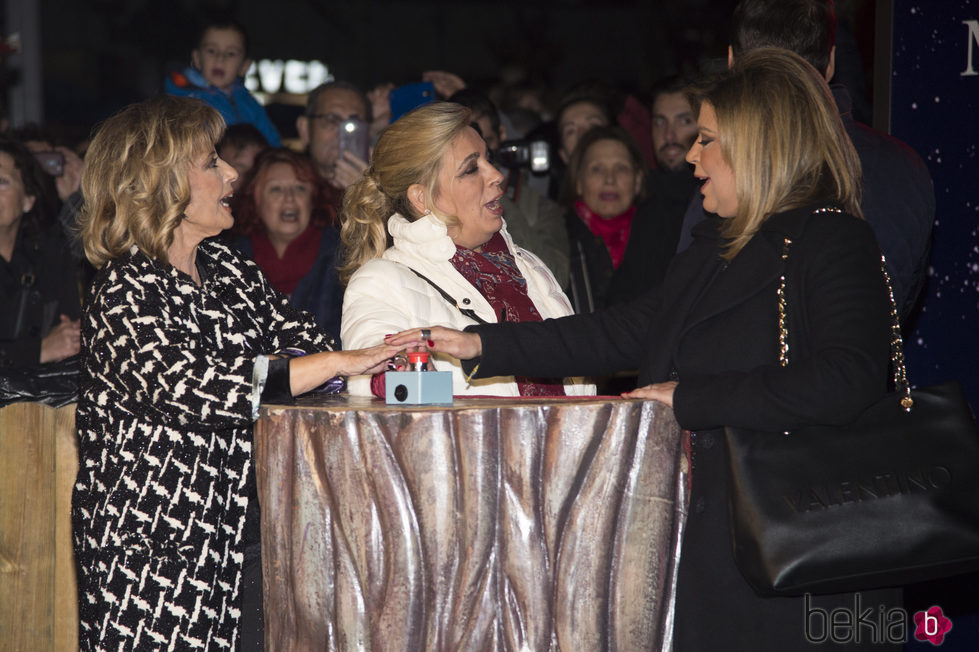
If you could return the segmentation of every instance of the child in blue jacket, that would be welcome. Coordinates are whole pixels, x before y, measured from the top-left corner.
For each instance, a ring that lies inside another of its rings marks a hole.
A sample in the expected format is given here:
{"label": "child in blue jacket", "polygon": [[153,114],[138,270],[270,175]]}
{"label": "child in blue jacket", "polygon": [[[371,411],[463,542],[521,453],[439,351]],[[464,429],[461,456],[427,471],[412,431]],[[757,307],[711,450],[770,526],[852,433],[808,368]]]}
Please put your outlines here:
{"label": "child in blue jacket", "polygon": [[192,65],[181,72],[174,71],[166,78],[165,89],[168,94],[193,97],[204,100],[219,111],[228,125],[240,123],[251,123],[261,131],[271,145],[277,147],[281,145],[280,136],[263,108],[244,86],[243,79],[251,63],[247,53],[247,36],[242,26],[234,21],[212,21],[204,26],[196,48],[191,53]]}

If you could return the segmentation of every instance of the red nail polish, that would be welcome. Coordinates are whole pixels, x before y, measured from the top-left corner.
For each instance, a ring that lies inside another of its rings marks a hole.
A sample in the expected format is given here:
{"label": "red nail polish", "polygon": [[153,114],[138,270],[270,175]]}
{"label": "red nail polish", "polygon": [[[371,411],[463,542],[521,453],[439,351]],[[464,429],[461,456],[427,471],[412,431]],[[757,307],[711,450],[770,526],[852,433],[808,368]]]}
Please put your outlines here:
{"label": "red nail polish", "polygon": [[430,340],[427,340],[428,347],[434,347],[434,343],[435,344],[433,340],[429,339]]}

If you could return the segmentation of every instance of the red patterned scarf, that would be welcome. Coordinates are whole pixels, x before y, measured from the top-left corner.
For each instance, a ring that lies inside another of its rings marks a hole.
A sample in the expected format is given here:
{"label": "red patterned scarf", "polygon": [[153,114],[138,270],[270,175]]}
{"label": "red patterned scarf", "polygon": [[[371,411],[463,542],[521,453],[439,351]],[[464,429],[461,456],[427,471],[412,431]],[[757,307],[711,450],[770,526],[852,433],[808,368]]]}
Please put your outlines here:
{"label": "red patterned scarf", "polygon": [[[455,254],[450,261],[457,271],[478,290],[491,305],[500,322],[542,321],[542,316],[528,295],[526,279],[522,275],[502,236],[497,232],[482,248],[480,252],[457,246]],[[549,379],[517,377],[518,388],[521,396],[565,396],[564,386],[559,379]]]}

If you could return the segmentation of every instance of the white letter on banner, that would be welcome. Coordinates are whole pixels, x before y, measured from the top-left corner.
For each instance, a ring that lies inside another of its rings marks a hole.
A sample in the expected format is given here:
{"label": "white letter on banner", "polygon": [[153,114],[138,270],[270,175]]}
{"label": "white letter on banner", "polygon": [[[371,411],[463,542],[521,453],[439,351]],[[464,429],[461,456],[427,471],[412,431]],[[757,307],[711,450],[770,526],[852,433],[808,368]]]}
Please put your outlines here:
{"label": "white letter on banner", "polygon": [[282,76],[284,64],[282,60],[261,60],[258,65],[262,88],[267,93],[274,93],[278,92],[282,84]]}
{"label": "white letter on banner", "polygon": [[321,84],[332,80],[332,75],[330,75],[328,68],[321,62],[317,60],[313,60],[308,63],[307,77],[308,87],[306,91],[307,93]]}
{"label": "white letter on banner", "polygon": [[285,65],[284,88],[287,93],[299,94],[303,94],[309,91],[306,81],[306,70],[307,66],[302,62],[297,60],[288,60]]}
{"label": "white letter on banner", "polygon": [[254,93],[260,89],[259,80],[257,74],[257,67],[255,62],[253,61],[250,65],[246,73],[244,83],[245,87],[251,92]]}
{"label": "white letter on banner", "polygon": [[973,66],[973,42],[979,43],[979,20],[969,20],[967,21],[961,21],[968,27],[967,66],[966,70],[959,74],[961,76],[974,76],[979,74]]}

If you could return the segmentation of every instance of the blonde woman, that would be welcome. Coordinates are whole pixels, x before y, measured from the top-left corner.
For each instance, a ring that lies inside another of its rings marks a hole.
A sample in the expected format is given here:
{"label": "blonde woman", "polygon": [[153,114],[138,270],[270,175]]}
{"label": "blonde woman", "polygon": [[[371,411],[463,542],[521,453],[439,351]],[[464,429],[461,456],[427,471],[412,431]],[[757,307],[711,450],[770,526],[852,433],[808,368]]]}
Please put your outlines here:
{"label": "blonde woman", "polygon": [[[889,352],[889,308],[877,243],[859,211],[860,166],[826,86],[814,68],[789,51],[765,47],[738,58],[733,68],[692,98],[698,110],[699,137],[687,155],[701,181],[704,209],[718,215],[695,228],[695,242],[672,262],[661,288],[632,304],[540,324],[477,326],[463,331],[429,328],[430,349],[462,358],[468,371],[478,364],[475,375],[605,373],[639,366],[641,387],[626,396],[658,400],[672,407],[680,426],[692,431],[692,492],[678,578],[674,649],[807,650],[806,609],[853,608],[853,595],[821,596],[806,603],[803,598],[759,598],[734,565],[727,522],[726,453],[721,426],[736,426],[780,432],[811,424],[842,424],[853,420],[885,393]],[[784,367],[778,363],[777,287],[785,274],[791,361]],[[902,606],[899,592],[863,592],[862,604],[874,611]],[[418,329],[387,339],[398,347],[422,344]],[[783,260],[785,238],[792,240],[789,257]]]}
{"label": "blonde woman", "polygon": [[[217,111],[197,99],[162,96],[126,108],[100,126],[89,148],[82,183],[86,200],[81,225],[86,256],[99,269],[82,315],[82,390],[76,413],[81,458],[72,503],[74,545],[79,572],[80,649],[237,649],[242,640],[239,621],[247,618],[251,633],[261,625],[261,578],[242,591],[242,567],[256,560],[250,544],[259,542],[251,453],[251,431],[261,399],[281,400],[308,391],[337,376],[374,370],[396,351],[388,346],[341,353],[308,314],[294,309],[253,264],[211,238],[233,224],[229,203],[236,172],[214,152],[225,125]],[[261,643],[260,634],[253,634],[246,644]]]}
{"label": "blonde woman", "polygon": [[[342,309],[341,339],[348,348],[380,343],[387,334],[429,323],[461,328],[471,324],[510,321],[534,321],[571,314],[571,307],[550,270],[533,254],[515,245],[505,229],[502,205],[502,176],[487,158],[486,144],[472,126],[470,109],[448,101],[420,108],[399,119],[384,131],[373,152],[371,166],[360,181],[347,189],[343,201],[341,238],[346,257],[340,271],[341,281],[348,281]],[[594,387],[558,377],[508,375],[471,381],[463,376],[458,359],[442,354],[434,356],[436,369],[453,371],[453,394],[550,396],[594,393]],[[350,393],[383,396],[382,375],[349,379]]]}

